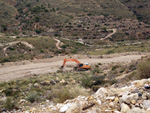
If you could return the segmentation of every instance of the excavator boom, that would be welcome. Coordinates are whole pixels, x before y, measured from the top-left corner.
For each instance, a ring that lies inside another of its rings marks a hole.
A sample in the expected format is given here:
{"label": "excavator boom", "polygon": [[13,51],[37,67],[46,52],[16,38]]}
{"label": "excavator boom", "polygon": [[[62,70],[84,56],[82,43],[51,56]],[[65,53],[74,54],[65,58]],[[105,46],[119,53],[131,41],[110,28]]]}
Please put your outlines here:
{"label": "excavator boom", "polygon": [[62,66],[60,67],[63,68],[64,67],[67,61],[73,61],[77,63],[77,64],[81,64],[80,63],[78,60],[70,58],[71,59],[67,59],[65,58]]}
{"label": "excavator boom", "polygon": [[77,63],[77,66],[73,69],[80,70],[89,70],[90,68],[91,67],[87,64],[80,63],[77,59],[71,59],[73,58],[67,59],[65,57],[62,67],[61,65],[61,69],[64,68],[65,65],[67,61],[72,61]]}

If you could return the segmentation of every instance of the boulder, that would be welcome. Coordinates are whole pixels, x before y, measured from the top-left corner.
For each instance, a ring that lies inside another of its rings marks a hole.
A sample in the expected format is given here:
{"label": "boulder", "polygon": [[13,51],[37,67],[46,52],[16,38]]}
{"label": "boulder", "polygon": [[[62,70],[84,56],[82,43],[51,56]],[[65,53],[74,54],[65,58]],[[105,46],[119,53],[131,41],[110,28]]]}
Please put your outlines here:
{"label": "boulder", "polygon": [[98,90],[95,94],[96,97],[107,97],[105,96],[109,93],[108,92],[105,88],[102,88],[98,89]]}
{"label": "boulder", "polygon": [[150,108],[150,100],[144,100],[143,103],[143,107],[146,109]]}
{"label": "boulder", "polygon": [[60,108],[59,112],[62,113],[66,112],[73,104],[74,103],[69,103],[64,105]]}
{"label": "boulder", "polygon": [[112,100],[112,102],[115,98],[115,96],[111,96],[113,97],[107,97],[106,100]]}
{"label": "boulder", "polygon": [[130,103],[131,99],[132,100],[136,101],[138,98],[138,94],[136,93],[134,94],[128,95],[124,95],[120,98],[121,100],[122,101],[128,103]]}
{"label": "boulder", "polygon": [[136,104],[136,100],[131,100],[132,105],[133,104]]}
{"label": "boulder", "polygon": [[147,79],[143,79],[141,80],[137,80],[130,83],[136,87],[141,87],[145,85],[143,84],[145,84],[150,81]]}
{"label": "boulder", "polygon": [[149,107],[146,111],[146,113],[150,113],[150,109]]}
{"label": "boulder", "polygon": [[127,113],[130,109],[128,105],[123,103],[121,105],[121,113]]}
{"label": "boulder", "polygon": [[80,111],[79,107],[76,103],[72,105],[66,112],[67,113],[78,113]]}
{"label": "boulder", "polygon": [[102,103],[98,98],[97,100],[97,104],[101,105]]}
{"label": "boulder", "polygon": [[117,96],[114,100],[115,103],[118,103],[119,102],[119,98]]}
{"label": "boulder", "polygon": [[108,93],[108,96],[114,96],[118,95],[121,96],[127,94],[131,93],[130,92],[129,90],[122,88],[124,89],[115,88],[111,88]]}

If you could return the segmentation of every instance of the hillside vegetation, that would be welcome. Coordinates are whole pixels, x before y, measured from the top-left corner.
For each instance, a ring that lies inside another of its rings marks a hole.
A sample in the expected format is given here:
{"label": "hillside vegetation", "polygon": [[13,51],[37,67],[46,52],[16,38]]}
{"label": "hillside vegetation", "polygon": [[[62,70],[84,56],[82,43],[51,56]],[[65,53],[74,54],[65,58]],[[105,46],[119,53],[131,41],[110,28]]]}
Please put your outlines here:
{"label": "hillside vegetation", "polygon": [[148,0],[119,0],[128,7],[137,17],[140,21],[143,21],[147,23],[150,23],[149,21],[150,17],[150,11],[149,13],[150,7],[150,1]]}
{"label": "hillside vegetation", "polygon": [[[22,30],[26,29],[27,30],[35,30],[38,32],[40,32],[45,28],[53,27],[56,23],[63,24],[67,23],[72,20],[76,17],[85,16],[98,16],[103,15],[107,16],[109,15],[113,15],[117,18],[133,18],[134,16],[133,12],[129,11],[127,7],[118,1],[114,0],[90,0],[82,1],[68,0],[70,1],[64,0],[21,0],[5,1],[2,0],[0,3],[2,12],[0,16],[1,16],[2,22],[1,20],[0,26],[5,26],[14,25],[16,19],[19,23],[18,24]],[[5,23],[7,18],[10,22]],[[42,28],[39,27],[42,26]],[[17,29],[19,28],[14,28]]]}

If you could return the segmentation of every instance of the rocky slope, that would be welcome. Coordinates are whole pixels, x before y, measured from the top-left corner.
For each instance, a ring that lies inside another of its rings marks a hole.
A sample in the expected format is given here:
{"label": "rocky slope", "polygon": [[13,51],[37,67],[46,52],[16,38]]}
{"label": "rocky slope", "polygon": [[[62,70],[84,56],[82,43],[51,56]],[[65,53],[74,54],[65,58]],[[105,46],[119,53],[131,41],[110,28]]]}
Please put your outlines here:
{"label": "rocky slope", "polygon": [[[113,86],[104,88],[105,87],[100,88],[96,93],[88,97],[83,96],[79,96],[76,98],[72,100],[68,100],[63,103],[59,103],[56,105],[54,105],[50,102],[47,100],[43,105],[42,103],[36,107],[31,109],[27,111],[25,110],[15,111],[13,112],[22,113],[47,113],[150,113],[150,78],[148,79],[137,80],[124,85],[118,85],[123,87],[117,87]],[[21,101],[24,102],[26,101]]]}

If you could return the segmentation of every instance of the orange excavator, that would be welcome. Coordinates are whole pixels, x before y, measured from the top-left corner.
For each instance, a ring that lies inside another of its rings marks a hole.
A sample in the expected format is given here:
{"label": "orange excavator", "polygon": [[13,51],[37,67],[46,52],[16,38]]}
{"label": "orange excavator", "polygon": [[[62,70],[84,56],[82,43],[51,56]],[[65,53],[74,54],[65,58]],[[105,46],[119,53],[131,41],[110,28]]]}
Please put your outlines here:
{"label": "orange excavator", "polygon": [[71,59],[73,58],[67,59],[65,57],[62,67],[61,65],[61,69],[63,69],[66,63],[66,62],[71,61],[78,63],[76,64],[78,65],[74,67],[75,70],[80,71],[85,71],[90,69],[90,65],[87,63],[81,63],[76,59]]}

